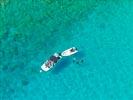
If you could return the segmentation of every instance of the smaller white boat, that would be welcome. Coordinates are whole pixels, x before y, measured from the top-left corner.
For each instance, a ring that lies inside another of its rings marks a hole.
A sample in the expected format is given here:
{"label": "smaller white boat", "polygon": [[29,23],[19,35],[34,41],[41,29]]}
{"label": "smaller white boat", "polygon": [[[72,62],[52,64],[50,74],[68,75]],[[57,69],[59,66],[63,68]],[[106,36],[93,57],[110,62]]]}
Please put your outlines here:
{"label": "smaller white boat", "polygon": [[41,68],[40,72],[45,71],[45,72],[51,69],[52,67],[53,69],[53,67],[59,60],[60,59],[63,57],[68,56],[70,56],[78,52],[77,48],[73,47],[71,48],[70,48],[66,50],[61,53],[56,53],[49,58],[50,59],[45,61],[47,62],[43,62],[45,63],[41,66]]}
{"label": "smaller white boat", "polygon": [[76,47],[71,47],[73,48],[70,48],[66,50],[61,53],[61,56],[70,56],[78,52],[78,51]]}

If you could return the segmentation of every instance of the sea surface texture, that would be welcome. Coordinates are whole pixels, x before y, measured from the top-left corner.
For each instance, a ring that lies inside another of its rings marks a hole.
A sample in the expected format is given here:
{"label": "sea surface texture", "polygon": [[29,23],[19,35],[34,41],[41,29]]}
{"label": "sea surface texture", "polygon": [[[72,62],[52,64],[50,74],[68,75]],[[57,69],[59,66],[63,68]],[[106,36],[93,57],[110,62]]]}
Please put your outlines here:
{"label": "sea surface texture", "polygon": [[[0,0],[0,100],[133,100],[133,0]],[[73,46],[77,47],[79,51],[78,53],[69,57],[65,57],[58,62],[54,67],[54,68],[47,72],[40,73],[40,67],[53,53],[57,52],[61,52]]]}

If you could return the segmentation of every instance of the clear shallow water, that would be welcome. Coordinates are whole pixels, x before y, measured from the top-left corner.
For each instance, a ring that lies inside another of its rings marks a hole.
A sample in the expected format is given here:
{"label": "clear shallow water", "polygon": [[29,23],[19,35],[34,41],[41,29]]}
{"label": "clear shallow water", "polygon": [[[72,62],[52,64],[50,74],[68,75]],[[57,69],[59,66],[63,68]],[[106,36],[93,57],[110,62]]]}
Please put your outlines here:
{"label": "clear shallow water", "polygon": [[[54,0],[34,1],[29,0],[20,2],[19,0],[13,1],[5,1],[3,0],[1,4],[0,29],[0,72],[1,76],[0,85],[0,92],[1,100],[63,100],[87,100],[85,99],[94,100],[133,100],[133,61],[132,63],[133,55],[133,39],[132,41],[133,33],[132,23],[133,19],[133,8],[132,6],[133,2],[127,0],[121,1],[103,1],[97,2],[87,1],[73,1],[69,2],[66,0],[62,2],[59,0],[55,2]],[[79,53],[71,57],[65,58],[60,61],[54,69],[47,73],[39,74],[40,67],[44,60],[46,60],[52,53],[64,50],[72,46],[76,46],[79,50]],[[84,59],[84,64],[78,65],[72,62],[73,57],[80,59]]]}

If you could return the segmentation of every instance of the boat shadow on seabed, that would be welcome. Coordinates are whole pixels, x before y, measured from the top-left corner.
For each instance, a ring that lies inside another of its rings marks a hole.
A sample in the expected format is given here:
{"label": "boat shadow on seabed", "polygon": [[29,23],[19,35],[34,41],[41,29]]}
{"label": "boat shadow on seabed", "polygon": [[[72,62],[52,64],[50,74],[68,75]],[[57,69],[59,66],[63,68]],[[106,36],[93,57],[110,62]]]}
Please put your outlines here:
{"label": "boat shadow on seabed", "polygon": [[53,74],[57,74],[67,67],[71,64],[71,60],[68,58],[63,58],[59,63],[55,65],[53,69],[51,70]]}

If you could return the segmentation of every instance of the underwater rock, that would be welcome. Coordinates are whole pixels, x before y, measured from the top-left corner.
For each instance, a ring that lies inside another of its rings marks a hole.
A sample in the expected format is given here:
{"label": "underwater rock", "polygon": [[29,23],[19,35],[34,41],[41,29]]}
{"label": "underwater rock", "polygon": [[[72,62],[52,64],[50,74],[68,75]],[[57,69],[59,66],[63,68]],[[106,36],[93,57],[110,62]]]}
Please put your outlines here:
{"label": "underwater rock", "polygon": [[10,68],[7,66],[2,66],[2,70],[5,71],[6,71]]}
{"label": "underwater rock", "polygon": [[24,79],[21,81],[23,86],[27,86],[29,83],[30,82],[26,79]]}
{"label": "underwater rock", "polygon": [[9,34],[9,31],[8,30],[4,32],[2,36],[2,38],[3,40],[8,38]]}
{"label": "underwater rock", "polygon": [[55,1],[53,0],[44,0],[46,3],[51,4]]}
{"label": "underwater rock", "polygon": [[15,71],[17,67],[15,66],[14,66],[10,68],[9,69],[10,72],[14,72]]}
{"label": "underwater rock", "polygon": [[2,6],[3,7],[7,5],[8,2],[9,4],[9,0],[0,0],[0,6]]}

